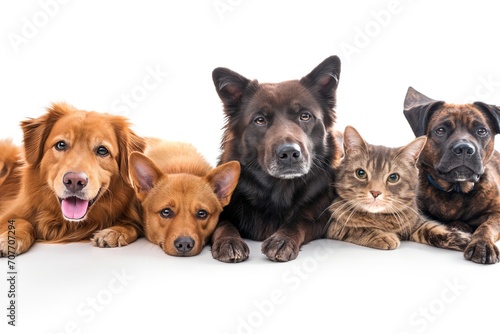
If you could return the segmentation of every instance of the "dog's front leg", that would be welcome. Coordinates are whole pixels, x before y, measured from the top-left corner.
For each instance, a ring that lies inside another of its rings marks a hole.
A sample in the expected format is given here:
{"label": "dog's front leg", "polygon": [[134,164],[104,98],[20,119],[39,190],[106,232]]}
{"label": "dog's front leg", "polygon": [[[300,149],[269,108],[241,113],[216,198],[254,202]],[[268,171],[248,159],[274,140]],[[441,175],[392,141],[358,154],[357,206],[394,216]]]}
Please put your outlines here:
{"label": "dog's front leg", "polygon": [[306,228],[299,223],[295,222],[289,222],[284,224],[274,233],[262,243],[261,250],[270,260],[278,262],[284,262],[294,260],[298,255],[301,245],[305,242],[306,232]]}
{"label": "dog's front leg", "polygon": [[464,252],[465,258],[476,263],[485,264],[492,264],[500,262],[500,253],[498,248],[494,243],[500,239],[500,213],[496,213],[489,216],[485,222],[480,225],[472,235],[471,241],[466,248]]}
{"label": "dog's front leg", "polygon": [[33,244],[35,240],[35,231],[33,225],[25,219],[7,219],[3,218],[0,222],[0,257],[6,257],[12,254],[18,255],[27,251]]}
{"label": "dog's front leg", "polygon": [[214,258],[220,261],[230,263],[241,262],[247,259],[250,253],[248,246],[241,237],[236,227],[230,221],[220,221],[217,226],[212,236],[212,244],[211,251]]}

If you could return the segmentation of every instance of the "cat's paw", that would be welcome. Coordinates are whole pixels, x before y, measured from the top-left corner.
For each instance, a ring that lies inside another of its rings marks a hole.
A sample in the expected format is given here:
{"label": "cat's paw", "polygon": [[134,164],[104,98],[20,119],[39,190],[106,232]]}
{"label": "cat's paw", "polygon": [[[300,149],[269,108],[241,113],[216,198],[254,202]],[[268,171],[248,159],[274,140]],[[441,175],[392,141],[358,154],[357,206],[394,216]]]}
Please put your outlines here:
{"label": "cat's paw", "polygon": [[234,263],[241,262],[245,260],[249,257],[249,249],[247,244],[241,238],[229,237],[222,237],[213,242],[211,249],[212,254],[213,258],[218,260],[222,262],[230,263]]}
{"label": "cat's paw", "polygon": [[466,248],[464,254],[464,256],[466,259],[476,263],[483,264],[492,264],[496,263],[500,261],[500,253],[498,247],[493,243],[481,239],[477,239],[470,242]]}
{"label": "cat's paw", "polygon": [[288,261],[293,260],[297,257],[300,250],[300,245],[296,241],[289,237],[276,233],[272,235],[262,243],[261,250],[270,260],[278,262],[284,262]]}
{"label": "cat's paw", "polygon": [[380,234],[375,236],[370,239],[369,244],[368,246],[374,248],[385,250],[390,250],[398,248],[400,244],[400,240],[398,236],[396,234],[388,233],[383,233],[385,234]]}
{"label": "cat's paw", "polygon": [[471,234],[469,233],[464,232],[460,230],[452,229],[452,232],[448,235],[447,240],[444,246],[444,248],[461,251],[464,251],[470,242],[471,240]]}

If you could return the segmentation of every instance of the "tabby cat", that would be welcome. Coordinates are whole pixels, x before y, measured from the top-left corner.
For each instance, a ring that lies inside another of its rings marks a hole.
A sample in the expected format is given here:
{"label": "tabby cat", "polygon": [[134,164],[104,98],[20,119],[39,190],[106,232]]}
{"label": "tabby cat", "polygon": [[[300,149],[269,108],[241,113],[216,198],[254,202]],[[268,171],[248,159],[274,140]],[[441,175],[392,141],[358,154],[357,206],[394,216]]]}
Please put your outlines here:
{"label": "tabby cat", "polygon": [[367,144],[355,129],[348,126],[344,133],[344,157],[336,169],[335,189],[338,195],[330,207],[331,220],[325,237],[379,249],[396,249],[402,240],[409,240],[438,247],[463,251],[470,240],[470,234],[456,230],[434,221],[429,220],[420,215],[417,208],[416,197],[418,171],[416,167],[416,162],[426,142],[426,137],[420,137],[401,148],[391,148]]}

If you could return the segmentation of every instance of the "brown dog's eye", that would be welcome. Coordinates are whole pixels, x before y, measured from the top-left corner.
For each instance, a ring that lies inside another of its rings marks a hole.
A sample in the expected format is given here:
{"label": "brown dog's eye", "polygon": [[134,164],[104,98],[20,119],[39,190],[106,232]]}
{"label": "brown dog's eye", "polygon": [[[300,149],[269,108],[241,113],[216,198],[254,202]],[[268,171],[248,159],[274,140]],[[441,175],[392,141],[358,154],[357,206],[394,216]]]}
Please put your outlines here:
{"label": "brown dog's eye", "polygon": [[66,142],[62,141],[57,142],[54,146],[54,148],[58,151],[63,151],[67,149],[67,145]]}
{"label": "brown dog's eye", "polygon": [[257,125],[263,125],[267,124],[267,123],[264,117],[260,116],[254,119],[254,123]]}
{"label": "brown dog's eye", "polygon": [[305,112],[300,115],[300,120],[303,121],[308,121],[312,119],[312,115],[309,113]]}
{"label": "brown dog's eye", "polygon": [[164,209],[160,211],[160,216],[163,218],[172,218],[173,216],[173,211],[167,208]]}
{"label": "brown dog's eye", "polygon": [[109,155],[109,151],[103,146],[99,146],[96,151],[96,154],[102,157],[104,157],[108,155]]}
{"label": "brown dog's eye", "polygon": [[196,215],[198,219],[204,220],[205,219],[208,217],[208,213],[204,210],[199,210]]}
{"label": "brown dog's eye", "polygon": [[487,130],[484,128],[479,128],[477,131],[478,136],[483,137],[487,136],[488,134],[488,130]]}
{"label": "brown dog's eye", "polygon": [[444,127],[440,127],[436,129],[435,132],[438,136],[442,136],[446,134],[446,129]]}

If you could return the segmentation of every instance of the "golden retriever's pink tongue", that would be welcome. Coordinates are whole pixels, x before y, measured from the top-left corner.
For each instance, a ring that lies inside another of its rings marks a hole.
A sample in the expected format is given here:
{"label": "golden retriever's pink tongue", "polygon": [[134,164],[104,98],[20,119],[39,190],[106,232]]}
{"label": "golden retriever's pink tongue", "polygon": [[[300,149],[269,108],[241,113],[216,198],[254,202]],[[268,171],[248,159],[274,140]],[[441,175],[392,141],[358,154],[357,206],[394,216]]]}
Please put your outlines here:
{"label": "golden retriever's pink tongue", "polygon": [[61,206],[62,212],[65,217],[69,219],[79,219],[84,217],[87,211],[88,206],[89,202],[75,197],[69,197],[62,200]]}

